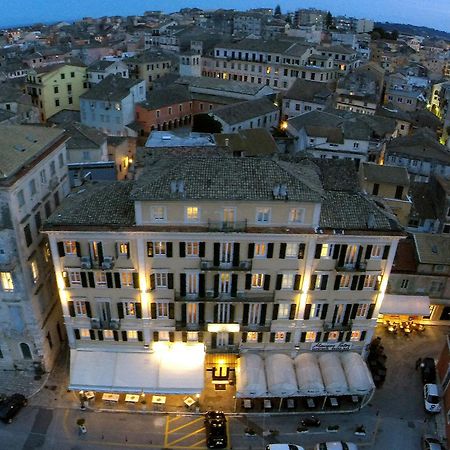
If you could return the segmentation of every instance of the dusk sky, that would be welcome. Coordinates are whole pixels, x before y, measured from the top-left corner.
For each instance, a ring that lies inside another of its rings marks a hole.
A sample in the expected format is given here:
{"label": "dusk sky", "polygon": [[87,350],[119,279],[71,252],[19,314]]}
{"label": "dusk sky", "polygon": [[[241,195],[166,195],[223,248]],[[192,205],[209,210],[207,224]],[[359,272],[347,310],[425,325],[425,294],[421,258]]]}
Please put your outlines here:
{"label": "dusk sky", "polygon": [[[245,9],[256,7],[275,7],[277,2],[262,0],[248,0],[244,2],[235,0],[220,1],[214,0],[200,0],[196,1],[178,0],[166,1],[140,0],[0,0],[0,26],[4,27],[14,25],[77,19],[83,16],[124,15],[140,14],[146,10],[153,10],[158,9],[167,12],[176,11],[183,7],[197,7],[205,9],[222,7],[226,8]],[[376,20],[423,25],[450,32],[450,0],[325,0],[287,0],[279,2],[283,11],[292,11],[301,7],[316,7],[329,10],[335,15],[339,14],[358,17],[372,18]]]}

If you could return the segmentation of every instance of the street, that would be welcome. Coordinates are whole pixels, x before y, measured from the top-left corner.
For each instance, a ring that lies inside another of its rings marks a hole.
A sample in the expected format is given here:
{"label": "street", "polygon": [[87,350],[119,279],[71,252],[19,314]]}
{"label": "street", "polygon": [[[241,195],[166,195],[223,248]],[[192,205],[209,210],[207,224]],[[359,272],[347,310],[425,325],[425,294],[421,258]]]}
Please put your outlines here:
{"label": "street", "polygon": [[[420,450],[420,437],[425,433],[436,433],[438,417],[428,415],[424,412],[420,374],[415,369],[415,362],[418,357],[430,356],[437,357],[442,347],[448,327],[428,327],[424,334],[390,336],[380,327],[378,333],[385,348],[388,374],[384,386],[378,390],[369,405],[358,413],[350,414],[329,414],[319,415],[322,422],[320,427],[301,434],[296,431],[300,418],[298,414],[281,415],[270,414],[228,415],[229,448],[247,450],[263,449],[269,443],[290,443],[299,444],[310,450],[315,443],[330,440],[344,440],[356,442],[362,449],[379,450]],[[99,411],[81,411],[70,404],[64,405],[61,401],[51,409],[41,396],[30,402],[30,406],[23,409],[11,425],[0,424],[0,447],[10,450],[39,450],[127,448],[186,449],[202,450],[207,446],[203,424],[203,416],[199,415],[156,413],[134,413]],[[80,417],[86,420],[87,433],[80,436],[76,422]],[[354,431],[358,425],[363,425],[368,433],[363,437],[354,436]],[[339,425],[338,432],[327,432],[326,427]],[[254,429],[256,436],[245,436],[246,428]]]}

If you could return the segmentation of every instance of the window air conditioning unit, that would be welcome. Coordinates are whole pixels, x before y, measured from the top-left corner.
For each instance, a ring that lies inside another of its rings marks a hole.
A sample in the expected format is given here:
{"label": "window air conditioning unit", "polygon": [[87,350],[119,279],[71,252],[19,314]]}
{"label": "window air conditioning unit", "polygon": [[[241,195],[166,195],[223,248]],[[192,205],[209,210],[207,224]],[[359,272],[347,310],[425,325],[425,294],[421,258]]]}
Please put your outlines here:
{"label": "window air conditioning unit", "polygon": [[106,270],[108,269],[112,269],[113,265],[113,257],[111,256],[105,256],[101,265],[102,269]]}
{"label": "window air conditioning unit", "polygon": [[81,269],[91,269],[92,266],[91,261],[89,256],[83,256],[85,257],[81,257]]}

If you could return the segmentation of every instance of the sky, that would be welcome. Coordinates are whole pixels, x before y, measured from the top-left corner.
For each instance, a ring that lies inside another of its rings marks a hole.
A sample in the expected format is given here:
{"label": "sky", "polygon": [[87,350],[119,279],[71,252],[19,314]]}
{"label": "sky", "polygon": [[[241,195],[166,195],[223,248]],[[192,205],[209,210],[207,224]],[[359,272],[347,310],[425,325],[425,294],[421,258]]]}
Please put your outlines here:
{"label": "sky", "polygon": [[314,7],[329,10],[335,15],[344,15],[377,20],[427,26],[445,31],[450,32],[450,0],[286,0],[282,1],[252,0],[228,0],[224,1],[214,0],[172,0],[168,1],[142,0],[0,0],[0,27],[3,27],[41,22],[56,22],[62,20],[72,20],[86,16],[100,17],[106,15],[138,15],[147,10],[162,10],[166,12],[172,12],[184,7],[198,7],[204,9],[229,8],[240,9],[247,9],[257,7],[275,7],[278,2],[284,12],[306,7]]}

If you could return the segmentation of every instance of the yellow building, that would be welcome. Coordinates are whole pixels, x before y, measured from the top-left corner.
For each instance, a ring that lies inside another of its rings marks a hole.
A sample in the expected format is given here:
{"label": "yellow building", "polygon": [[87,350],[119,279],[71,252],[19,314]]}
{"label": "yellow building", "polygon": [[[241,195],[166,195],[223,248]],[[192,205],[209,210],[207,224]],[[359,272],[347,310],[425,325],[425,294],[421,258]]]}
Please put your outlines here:
{"label": "yellow building", "polygon": [[79,97],[88,90],[88,84],[86,80],[86,67],[77,63],[63,63],[34,69],[30,71],[27,78],[26,87],[27,93],[31,95],[33,104],[39,108],[40,114],[40,120],[44,122],[57,113],[63,110],[80,110]]}

